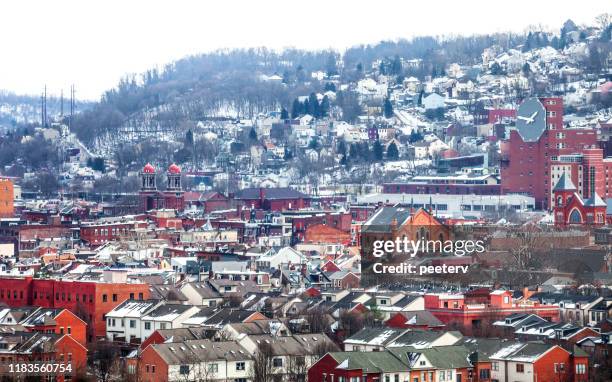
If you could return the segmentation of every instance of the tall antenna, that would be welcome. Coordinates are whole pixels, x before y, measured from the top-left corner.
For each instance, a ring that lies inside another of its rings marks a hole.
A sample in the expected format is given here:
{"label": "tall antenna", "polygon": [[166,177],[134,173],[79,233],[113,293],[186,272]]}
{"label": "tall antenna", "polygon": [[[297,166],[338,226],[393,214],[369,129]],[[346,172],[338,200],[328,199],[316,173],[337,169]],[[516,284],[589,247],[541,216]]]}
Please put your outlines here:
{"label": "tall antenna", "polygon": [[73,128],[72,127],[72,123],[74,114],[75,104],[75,99],[74,101],[75,94],[75,90],[74,85],[71,85],[70,93],[70,110],[69,129]]}
{"label": "tall antenna", "polygon": [[60,118],[63,118],[63,110],[64,104],[63,89],[61,89],[60,102]]}
{"label": "tall antenna", "polygon": [[41,93],[41,127],[44,127],[44,93]]}
{"label": "tall antenna", "polygon": [[46,83],[44,87],[43,106],[43,127],[48,127],[47,110],[47,90]]}

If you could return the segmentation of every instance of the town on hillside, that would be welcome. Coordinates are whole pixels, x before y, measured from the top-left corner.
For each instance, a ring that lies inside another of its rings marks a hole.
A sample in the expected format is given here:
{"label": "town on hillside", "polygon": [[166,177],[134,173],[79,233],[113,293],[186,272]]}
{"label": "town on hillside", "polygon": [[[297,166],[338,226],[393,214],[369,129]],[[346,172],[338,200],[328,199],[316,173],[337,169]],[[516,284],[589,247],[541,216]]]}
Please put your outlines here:
{"label": "town on hillside", "polygon": [[[220,51],[182,59],[164,68],[126,77],[97,102],[77,101],[74,88],[57,98],[50,87],[33,99],[0,92],[0,380],[167,382],[171,381],[284,382],[611,382],[612,378],[612,18],[605,13],[586,26],[569,20],[551,30],[532,27],[524,33],[498,33],[485,36],[423,37],[348,48],[344,52],[252,49]],[[43,368],[59,364],[65,372]]]}

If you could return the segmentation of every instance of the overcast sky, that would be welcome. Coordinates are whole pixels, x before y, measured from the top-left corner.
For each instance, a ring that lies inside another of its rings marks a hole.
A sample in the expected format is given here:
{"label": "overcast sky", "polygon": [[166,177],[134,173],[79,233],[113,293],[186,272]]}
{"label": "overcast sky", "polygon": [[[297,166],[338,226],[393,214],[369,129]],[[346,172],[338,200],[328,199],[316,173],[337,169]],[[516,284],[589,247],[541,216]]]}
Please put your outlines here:
{"label": "overcast sky", "polygon": [[298,1],[276,0],[202,0],[198,1],[78,0],[8,0],[0,2],[0,88],[22,93],[39,94],[45,82],[50,92],[58,94],[63,87],[66,94],[72,82],[76,85],[78,98],[98,99],[104,90],[114,86],[123,74],[140,72],[185,56],[224,47],[266,46],[272,48],[293,47],[311,49],[330,47],[340,49],[357,44],[422,35],[490,33],[500,31],[523,31],[530,25],[540,24],[557,30],[565,19],[571,18],[578,24],[593,22],[595,16],[611,9],[607,0],[564,0],[555,2],[532,0],[487,1],[481,0],[396,1],[380,0],[316,0]]}

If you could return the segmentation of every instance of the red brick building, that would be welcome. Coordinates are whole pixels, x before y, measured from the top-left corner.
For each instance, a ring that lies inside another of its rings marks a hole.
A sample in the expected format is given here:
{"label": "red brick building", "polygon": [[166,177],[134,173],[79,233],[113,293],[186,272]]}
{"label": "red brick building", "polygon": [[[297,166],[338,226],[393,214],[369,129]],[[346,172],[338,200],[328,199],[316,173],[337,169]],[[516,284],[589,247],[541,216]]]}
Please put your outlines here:
{"label": "red brick building", "polygon": [[20,323],[29,332],[54,333],[60,335],[68,334],[81,344],[86,346],[87,338],[87,324],[73,312],[67,309],[41,308],[33,313]]}
{"label": "red brick building", "polygon": [[597,192],[592,192],[590,197],[585,200],[581,198],[576,187],[572,182],[567,174],[563,174],[553,190],[554,198],[554,221],[556,226],[564,226],[577,224],[580,225],[604,225],[606,221],[606,211],[607,205],[599,196]]}
{"label": "red brick building", "polygon": [[489,357],[491,361],[491,374],[492,380],[507,381],[529,381],[534,382],[551,381],[588,382],[588,355],[579,349],[571,352],[559,346],[539,343],[514,343],[507,346]]}
{"label": "red brick building", "polygon": [[321,224],[316,224],[307,228],[304,235],[303,241],[306,243],[313,243],[317,244],[326,243],[330,243],[348,245],[351,243],[351,234],[345,231],[329,226]]}
{"label": "red brick building", "polygon": [[237,207],[239,212],[244,208],[255,210],[259,209],[269,211],[280,212],[286,210],[295,210],[310,207],[311,198],[301,192],[288,188],[247,188],[239,191],[234,197],[237,203]]}
{"label": "red brick building", "polygon": [[184,194],[181,184],[181,169],[175,164],[170,165],[166,173],[167,182],[165,190],[161,191],[157,189],[156,178],[156,169],[150,164],[146,164],[140,174],[141,178],[141,188],[139,194],[140,204],[139,202],[141,212],[157,209],[173,209],[181,212],[185,207]]}
{"label": "red brick building", "polygon": [[471,335],[495,321],[513,313],[520,313],[529,312],[535,314],[552,322],[558,322],[560,315],[559,306],[546,305],[535,302],[514,303],[511,291],[489,291],[485,292],[480,290],[471,294],[448,294],[442,293],[424,294],[425,309],[431,313],[450,328],[454,327],[460,330],[466,335]]}
{"label": "red brick building", "polygon": [[0,178],[0,218],[12,217],[14,213],[14,189],[13,184],[11,180],[6,178]]}
{"label": "red brick building", "polygon": [[594,129],[571,129],[563,126],[563,102],[561,98],[529,98],[522,103],[517,112],[516,129],[511,131],[508,139],[501,142],[501,193],[519,193],[533,196],[536,200],[536,207],[549,210],[552,205],[552,191],[561,173],[571,173],[574,184],[578,184],[584,198],[590,198],[593,191],[597,191],[600,195],[604,195],[604,179],[601,149],[597,148],[597,135]]}
{"label": "red brick building", "polygon": [[35,332],[31,333],[21,332],[16,332],[12,334],[2,336],[2,343],[6,345],[0,348],[0,363],[6,364],[9,363],[29,363],[34,362],[70,364],[71,371],[64,374],[59,373],[55,374],[56,380],[62,382],[67,380],[66,375],[72,376],[82,374],[87,364],[87,348],[69,335],[59,335],[52,333],[45,333]]}
{"label": "red brick building", "polygon": [[122,237],[127,237],[131,234],[138,228],[147,228],[147,222],[133,219],[113,219],[105,221],[101,220],[89,223],[85,221],[79,228],[81,240],[93,247],[96,247],[104,244],[108,242],[117,241]]}
{"label": "red brick building", "polygon": [[87,325],[87,338],[90,342],[96,337],[104,337],[106,333],[106,323],[105,314],[127,299],[149,299],[149,284],[139,283],[85,281],[45,279],[37,279],[30,277],[17,278],[13,277],[2,277],[0,281],[0,302],[12,307],[31,306],[38,306],[46,308],[61,308],[70,310],[83,320]]}

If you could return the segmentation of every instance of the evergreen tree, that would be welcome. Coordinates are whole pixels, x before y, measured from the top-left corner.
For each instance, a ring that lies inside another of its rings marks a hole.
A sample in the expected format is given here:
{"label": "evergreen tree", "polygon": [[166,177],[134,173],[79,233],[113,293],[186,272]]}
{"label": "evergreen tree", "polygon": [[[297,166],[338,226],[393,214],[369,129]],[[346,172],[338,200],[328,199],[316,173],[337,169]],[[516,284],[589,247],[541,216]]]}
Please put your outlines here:
{"label": "evergreen tree", "polygon": [[393,115],[393,107],[391,103],[389,98],[387,96],[384,101],[384,114],[385,118],[391,118]]}
{"label": "evergreen tree", "polygon": [[297,98],[293,101],[291,115],[291,117],[294,119],[299,117],[301,113],[302,105]]}
{"label": "evergreen tree", "polygon": [[320,104],[320,117],[325,117],[329,116],[330,107],[330,103],[329,99],[327,95],[325,95],[322,100]]}
{"label": "evergreen tree", "polygon": [[309,99],[305,99],[302,104],[301,110],[301,114],[309,114],[313,115],[309,112],[311,111],[309,103]]}
{"label": "evergreen tree", "polygon": [[353,161],[358,159],[360,155],[358,146],[354,143],[352,143],[349,148],[349,156]]}
{"label": "evergreen tree", "polygon": [[185,145],[190,147],[193,146],[194,142],[193,131],[190,129],[186,132],[185,137]]}
{"label": "evergreen tree", "polygon": [[309,143],[308,148],[313,150],[318,151],[319,149],[319,143],[317,137],[313,137]]}
{"label": "evergreen tree", "polygon": [[336,87],[334,83],[332,82],[327,82],[324,87],[324,91],[329,91],[336,92]]}
{"label": "evergreen tree", "polygon": [[319,103],[316,95],[313,91],[309,96],[308,103],[308,114],[310,114],[314,117],[316,118],[320,117],[319,108]]}
{"label": "evergreen tree", "polygon": [[338,74],[337,67],[336,57],[333,53],[328,56],[326,65],[327,75],[331,77],[331,76],[336,75]]}
{"label": "evergreen tree", "polygon": [[339,141],[336,150],[338,155],[346,156],[346,144],[343,138],[340,140]]}
{"label": "evergreen tree", "polygon": [[523,76],[528,77],[529,77],[531,73],[531,69],[529,63],[525,62],[525,63],[522,68],[522,70]]}
{"label": "evergreen tree", "polygon": [[258,139],[256,131],[254,127],[252,127],[249,133],[249,139],[251,142],[255,142]]}
{"label": "evergreen tree", "polygon": [[408,139],[410,144],[411,143],[417,142],[423,139],[423,138],[422,134],[415,130],[412,130],[410,134]]}
{"label": "evergreen tree", "polygon": [[373,149],[373,155],[375,160],[378,161],[382,160],[383,158],[383,149],[382,145],[379,140],[377,140],[374,142]]}
{"label": "evergreen tree", "polygon": [[281,110],[281,117],[280,115],[281,120],[285,120],[289,119],[289,115],[287,109],[284,108],[284,106]]}
{"label": "evergreen tree", "polygon": [[393,142],[388,146],[387,151],[387,158],[391,160],[397,159],[399,156],[399,152],[397,147],[395,143]]}

